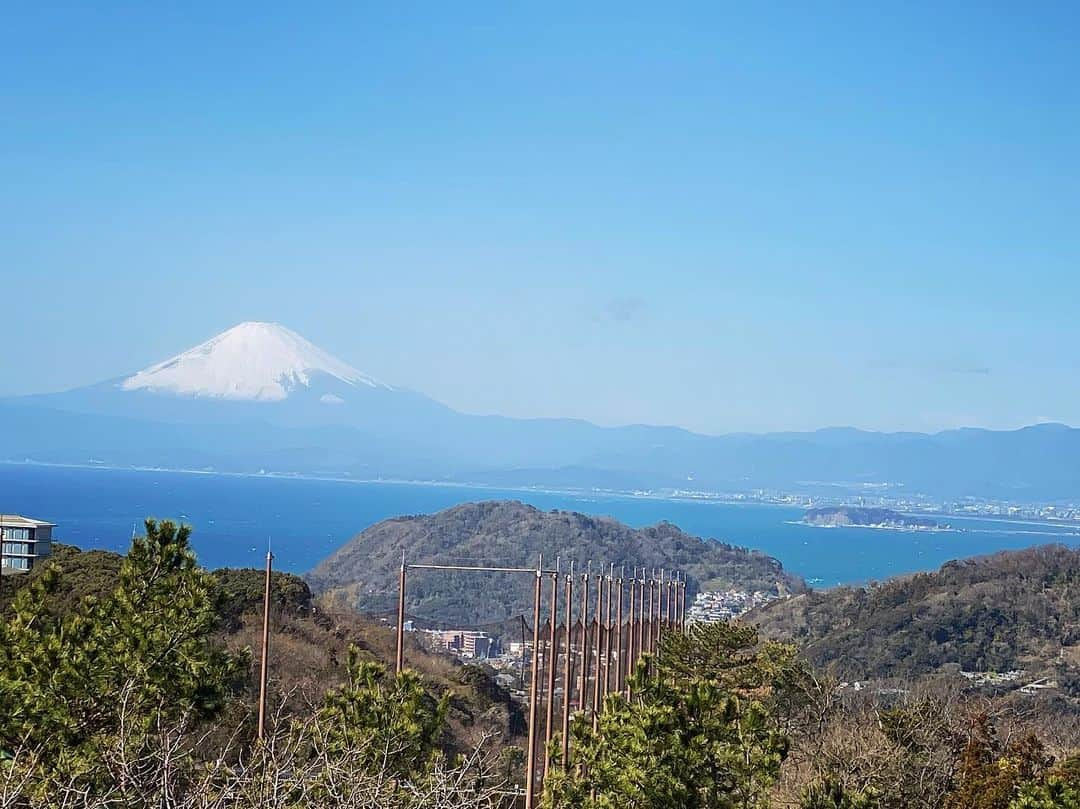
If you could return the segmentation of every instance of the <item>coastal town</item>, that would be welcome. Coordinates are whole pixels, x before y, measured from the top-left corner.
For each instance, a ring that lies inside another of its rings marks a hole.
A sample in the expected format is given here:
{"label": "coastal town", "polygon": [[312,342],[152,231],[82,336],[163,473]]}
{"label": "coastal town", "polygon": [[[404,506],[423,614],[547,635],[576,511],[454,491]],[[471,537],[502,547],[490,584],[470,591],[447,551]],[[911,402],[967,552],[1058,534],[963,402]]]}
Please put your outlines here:
{"label": "coastal town", "polygon": [[1075,526],[1080,530],[1080,502],[1030,503],[971,497],[950,500],[921,495],[893,495],[884,493],[896,487],[889,484],[868,484],[846,487],[836,484],[836,488],[845,490],[845,494],[809,494],[762,488],[744,492],[715,492],[689,489],[641,490],[633,492],[635,496],[707,501],[722,503],[786,506],[805,509],[833,507],[884,508],[911,515],[1019,521],[1033,521]]}

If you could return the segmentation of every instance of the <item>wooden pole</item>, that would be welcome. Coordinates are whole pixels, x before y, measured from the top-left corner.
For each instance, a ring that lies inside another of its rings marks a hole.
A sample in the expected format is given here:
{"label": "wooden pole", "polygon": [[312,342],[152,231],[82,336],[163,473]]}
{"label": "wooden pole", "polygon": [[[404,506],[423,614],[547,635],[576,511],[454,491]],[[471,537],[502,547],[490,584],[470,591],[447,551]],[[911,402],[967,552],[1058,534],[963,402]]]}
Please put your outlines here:
{"label": "wooden pole", "polygon": [[627,633],[627,658],[624,679],[625,694],[629,700],[630,694],[630,676],[632,675],[635,657],[636,624],[635,626],[636,580],[636,570],[634,570],[629,585],[629,617]]}
{"label": "wooden pole", "polygon": [[593,710],[593,723],[595,728],[597,724],[597,720],[601,707],[601,677],[602,659],[601,661],[603,627],[601,622],[603,602],[603,573],[596,576],[597,584],[596,613],[596,629],[594,643],[596,664],[594,681],[592,706]]}
{"label": "wooden pole", "polygon": [[272,565],[273,556],[269,549],[266,555],[266,565],[263,618],[262,637],[262,654],[260,668],[260,683],[257,735],[259,743],[264,742],[266,715],[269,654],[269,627]]}
{"label": "wooden pole", "polygon": [[550,606],[550,628],[547,658],[547,699],[545,721],[545,741],[542,753],[541,788],[547,776],[549,756],[548,751],[551,742],[554,720],[555,685],[556,681],[558,657],[557,630],[557,621],[559,586],[559,563],[557,559],[556,571],[551,574],[552,588]]}
{"label": "wooden pole", "polygon": [[647,652],[651,654],[654,650],[654,635],[655,589],[655,570],[654,568],[648,582],[648,619],[646,645]]}
{"label": "wooden pole", "polygon": [[664,620],[669,631],[675,629],[675,574],[672,574],[667,580],[667,608],[664,614]]}
{"label": "wooden pole", "polygon": [[623,580],[621,571],[620,576],[616,581],[617,591],[617,610],[615,644],[616,668],[614,690],[622,693],[624,684],[623,633]]}
{"label": "wooden pole", "polygon": [[607,579],[606,614],[606,627],[604,649],[604,680],[602,693],[605,697],[611,690],[612,660],[612,637],[615,630],[613,619],[613,591],[614,579],[612,562]]}
{"label": "wooden pole", "polygon": [[404,645],[405,602],[406,592],[406,565],[405,554],[403,550],[401,565],[399,573],[399,593],[396,634],[396,645],[395,672],[399,674],[403,671]]}
{"label": "wooden pole", "polygon": [[588,692],[587,688],[589,665],[589,639],[588,635],[589,617],[589,585],[591,577],[591,562],[590,560],[587,572],[582,575],[581,629],[580,641],[580,658],[579,711],[586,711],[588,707]]}
{"label": "wooden pole", "polygon": [[680,571],[675,583],[675,606],[673,616],[674,626],[676,630],[680,630],[680,621],[679,617],[681,600],[681,582],[682,572]]}
{"label": "wooden pole", "polygon": [[570,571],[566,578],[566,607],[564,646],[564,666],[561,735],[562,752],[562,766],[564,771],[568,765],[569,755],[569,723],[573,681],[572,632],[573,585],[574,565],[571,560]]}
{"label": "wooden pole", "polygon": [[639,590],[639,611],[638,628],[637,651],[638,659],[645,653],[646,649],[645,643],[646,639],[645,615],[646,589],[646,569],[642,568],[642,579],[638,582]]}
{"label": "wooden pole", "polygon": [[663,635],[664,609],[664,570],[661,566],[660,571],[660,577],[657,581],[657,653],[660,654],[660,639]]}
{"label": "wooden pole", "polygon": [[686,584],[684,574],[680,573],[678,589],[677,616],[678,627],[680,632],[685,633],[685,600]]}
{"label": "wooden pole", "polygon": [[535,576],[532,662],[530,694],[526,783],[525,809],[534,809],[536,781],[535,775],[538,734],[537,722],[538,718],[538,709],[537,700],[540,634],[540,621],[543,581],[542,577],[543,561],[541,555]]}
{"label": "wooden pole", "polygon": [[682,631],[685,633],[687,630],[687,601],[688,583],[684,580],[682,584],[681,611],[680,619]]}

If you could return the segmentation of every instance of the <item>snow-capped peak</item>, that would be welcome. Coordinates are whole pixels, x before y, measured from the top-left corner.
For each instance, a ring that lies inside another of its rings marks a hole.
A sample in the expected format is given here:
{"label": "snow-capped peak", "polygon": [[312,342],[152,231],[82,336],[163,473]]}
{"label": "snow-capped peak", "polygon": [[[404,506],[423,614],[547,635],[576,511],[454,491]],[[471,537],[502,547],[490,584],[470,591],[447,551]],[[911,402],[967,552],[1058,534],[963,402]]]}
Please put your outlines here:
{"label": "snow-capped peak", "polygon": [[389,387],[360,372],[322,350],[298,334],[277,323],[244,322],[179,355],[149,367],[122,381],[121,387],[126,390],[147,390],[183,395],[239,400],[277,401],[286,398],[293,389],[310,386],[314,375],[325,374],[352,386]]}

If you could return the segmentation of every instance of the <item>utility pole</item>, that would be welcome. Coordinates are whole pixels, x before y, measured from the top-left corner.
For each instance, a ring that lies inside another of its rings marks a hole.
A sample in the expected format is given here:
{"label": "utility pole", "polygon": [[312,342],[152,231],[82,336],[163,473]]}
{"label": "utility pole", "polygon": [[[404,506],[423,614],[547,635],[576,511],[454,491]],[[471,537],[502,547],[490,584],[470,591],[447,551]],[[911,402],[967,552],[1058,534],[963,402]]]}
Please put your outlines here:
{"label": "utility pole", "polygon": [[604,649],[604,679],[602,692],[605,697],[611,691],[612,657],[612,636],[614,628],[613,621],[613,587],[614,583],[613,570],[613,564],[611,562],[607,579],[606,616],[605,620],[606,626]]}
{"label": "utility pole", "polygon": [[616,580],[617,592],[617,611],[615,645],[616,666],[614,690],[622,693],[624,680],[623,651],[623,580],[624,570],[620,571],[620,577]]}
{"label": "utility pole", "polygon": [[678,628],[681,633],[685,634],[685,606],[686,586],[685,575],[680,572],[678,587],[677,617],[676,617]]}
{"label": "utility pole", "polygon": [[596,576],[597,586],[596,612],[595,655],[596,664],[593,693],[593,724],[595,729],[598,723],[598,717],[601,707],[601,692],[602,646],[603,626],[602,622],[603,608],[603,583],[604,577],[602,573]]}
{"label": "utility pole", "polygon": [[405,605],[406,583],[406,560],[405,553],[403,549],[399,578],[399,596],[396,635],[396,646],[395,673],[400,674],[403,669]]}
{"label": "utility pole", "polygon": [[627,653],[626,670],[624,678],[625,696],[629,699],[631,695],[630,690],[630,677],[632,676],[635,659],[635,642],[636,638],[635,609],[637,582],[636,569],[632,571],[632,577],[629,583],[629,618],[627,634]]}
{"label": "utility pole", "polygon": [[645,607],[646,573],[646,568],[642,568],[642,579],[638,582],[639,588],[639,613],[638,626],[637,653],[639,658],[646,652],[645,619]]}
{"label": "utility pole", "polygon": [[529,715],[527,766],[526,771],[526,794],[525,809],[534,809],[536,780],[535,775],[536,760],[538,707],[537,702],[540,632],[539,624],[540,620],[543,583],[543,558],[541,554],[535,576],[534,609],[532,664]]}
{"label": "utility pole", "polygon": [[562,766],[564,771],[568,765],[569,751],[569,725],[571,701],[573,683],[572,662],[572,630],[573,586],[574,564],[571,560],[569,572],[566,577],[566,608],[564,646],[564,666],[561,737],[562,751]]}
{"label": "utility pole", "polygon": [[554,699],[558,657],[557,634],[557,621],[559,586],[559,559],[557,558],[556,570],[551,574],[552,588],[550,606],[550,630],[547,657],[547,700],[545,720],[545,741],[542,756],[542,766],[541,785],[546,778],[548,769],[548,750],[551,741],[554,719]]}
{"label": "utility pole", "polygon": [[654,625],[655,601],[655,570],[654,568],[648,582],[648,610],[649,616],[647,630],[647,651],[651,654],[654,650],[654,642],[655,638]]}
{"label": "utility pole", "polygon": [[271,579],[273,555],[269,548],[266,555],[266,562],[262,638],[262,654],[260,668],[260,681],[257,738],[260,743],[264,741],[266,713],[269,655],[269,629],[271,586]]}
{"label": "utility pole", "polygon": [[579,693],[579,711],[586,711],[588,706],[588,693],[587,689],[589,666],[589,585],[591,577],[591,559],[588,564],[587,572],[582,575],[581,629],[580,644],[580,651],[581,663]]}
{"label": "utility pole", "polygon": [[660,577],[657,581],[657,653],[660,654],[660,639],[663,635],[664,611],[664,570],[661,566],[660,571]]}

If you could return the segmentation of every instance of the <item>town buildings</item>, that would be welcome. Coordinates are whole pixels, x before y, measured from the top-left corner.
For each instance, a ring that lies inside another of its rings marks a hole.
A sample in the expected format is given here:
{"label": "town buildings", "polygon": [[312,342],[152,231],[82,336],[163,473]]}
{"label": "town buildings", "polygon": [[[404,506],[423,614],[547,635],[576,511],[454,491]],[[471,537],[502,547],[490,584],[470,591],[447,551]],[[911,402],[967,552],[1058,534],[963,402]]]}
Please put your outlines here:
{"label": "town buildings", "polygon": [[449,630],[445,631],[429,631],[440,647],[461,657],[472,659],[487,659],[499,653],[497,640],[482,631],[460,630]]}

